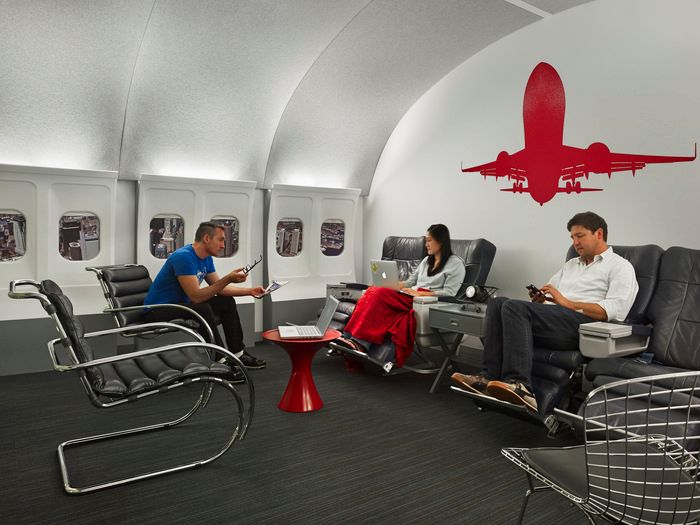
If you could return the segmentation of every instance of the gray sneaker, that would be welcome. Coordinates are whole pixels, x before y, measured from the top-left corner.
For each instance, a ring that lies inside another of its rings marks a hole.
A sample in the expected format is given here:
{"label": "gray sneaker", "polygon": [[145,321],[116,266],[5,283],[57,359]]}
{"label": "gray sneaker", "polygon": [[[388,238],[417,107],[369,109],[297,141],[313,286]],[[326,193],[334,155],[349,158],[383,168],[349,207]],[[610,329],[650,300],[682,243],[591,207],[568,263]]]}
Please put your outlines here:
{"label": "gray sneaker", "polygon": [[536,412],[538,409],[537,402],[534,393],[528,387],[521,383],[515,382],[490,381],[487,386],[487,393],[494,398],[511,403],[516,405],[525,406]]}
{"label": "gray sneaker", "polygon": [[469,375],[458,373],[453,373],[451,377],[452,381],[458,386],[471,392],[479,394],[486,394],[486,390],[489,380],[484,376],[479,374],[477,375]]}

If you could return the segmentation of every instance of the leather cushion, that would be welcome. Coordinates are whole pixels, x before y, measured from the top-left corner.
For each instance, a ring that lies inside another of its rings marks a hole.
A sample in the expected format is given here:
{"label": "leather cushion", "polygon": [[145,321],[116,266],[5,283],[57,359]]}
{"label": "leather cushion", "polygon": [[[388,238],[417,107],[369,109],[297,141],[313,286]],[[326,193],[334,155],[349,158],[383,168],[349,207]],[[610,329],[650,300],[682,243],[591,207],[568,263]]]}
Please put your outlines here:
{"label": "leather cushion", "polygon": [[700,365],[700,250],[677,247],[668,248],[662,259],[658,284],[647,313],[654,326],[649,347],[654,354],[655,360],[665,365],[692,370],[697,370]]}
{"label": "leather cushion", "polygon": [[565,448],[539,448],[529,449],[522,452],[523,457],[529,465],[556,485],[583,499],[587,498],[588,490],[585,449],[584,445]]}
{"label": "leather cushion", "polygon": [[[460,257],[464,262],[466,271],[464,281],[464,289],[468,284],[485,285],[496,252],[496,248],[494,244],[482,238],[471,240],[453,239],[451,241],[453,253]],[[461,291],[456,295],[460,295]]]}
{"label": "leather cushion", "polygon": [[[668,393],[669,388],[697,387],[697,384],[683,385],[689,380],[669,380],[656,382],[651,388],[649,383],[634,383],[615,386],[592,396],[588,402],[581,407],[580,414],[586,417],[596,417],[606,419],[609,425],[628,429],[632,432],[640,434],[664,434],[674,439],[687,450],[697,451],[700,447],[700,412],[700,399],[681,392]],[[593,382],[595,387],[619,381],[617,377],[598,375]],[[607,407],[608,416],[605,418],[605,392],[608,400]],[[697,377],[693,377],[691,382],[697,382]],[[648,392],[656,392],[650,398]],[[690,421],[689,425],[685,425],[686,420]]]}
{"label": "leather cushion", "polygon": [[[535,374],[533,368],[532,383],[532,387],[536,397],[538,405],[538,412],[543,415],[551,414],[556,407],[564,409],[568,407],[561,405],[569,381],[567,375],[560,369],[543,364],[539,364],[534,366],[547,367],[547,371],[540,376]],[[564,376],[554,380],[548,378],[550,377],[556,377],[558,371]],[[539,372],[543,372],[540,368]]]}
{"label": "leather cushion", "polygon": [[395,260],[403,260],[407,261],[416,260],[420,261],[427,256],[424,237],[411,237],[389,236],[383,241],[382,255],[382,259]]}
{"label": "leather cushion", "polygon": [[582,364],[584,359],[582,355],[578,350],[572,351],[556,350],[552,350],[541,348],[534,348],[533,353],[533,359],[535,363],[544,363],[562,368],[570,372],[577,369]]}
{"label": "leather cushion", "polygon": [[226,377],[231,375],[231,369],[226,365],[212,360],[205,349],[194,347],[170,351],[155,355],[151,355],[98,366],[94,372],[90,375],[91,385],[97,393],[114,398],[124,397],[141,393],[167,385],[186,378],[204,375],[214,375]]}
{"label": "leather cushion", "polygon": [[[689,370],[676,367],[671,367],[654,362],[650,363],[640,362],[633,358],[601,358],[593,359],[586,367],[585,374],[588,379],[594,382],[599,376],[613,378],[616,380],[625,379],[631,379],[642,377],[666,374],[688,372]],[[688,384],[692,384],[695,378],[688,378]],[[661,384],[667,384],[667,382],[662,381]]]}

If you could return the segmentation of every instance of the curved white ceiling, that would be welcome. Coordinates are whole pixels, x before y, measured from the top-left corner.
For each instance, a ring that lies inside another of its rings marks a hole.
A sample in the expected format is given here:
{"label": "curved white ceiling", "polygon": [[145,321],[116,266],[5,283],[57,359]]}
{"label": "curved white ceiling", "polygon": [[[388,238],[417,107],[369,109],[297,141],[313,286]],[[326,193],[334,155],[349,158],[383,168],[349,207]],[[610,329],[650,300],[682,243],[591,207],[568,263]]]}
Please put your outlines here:
{"label": "curved white ceiling", "polygon": [[121,179],[137,178],[142,174],[253,180],[266,188],[277,182],[308,185],[358,187],[367,193],[380,153],[395,126],[412,104],[444,75],[490,43],[541,18],[542,10],[553,13],[589,0],[341,0],[187,0],[171,1],[153,0],[27,2],[23,0],[0,0],[0,159],[1,163],[118,171]]}

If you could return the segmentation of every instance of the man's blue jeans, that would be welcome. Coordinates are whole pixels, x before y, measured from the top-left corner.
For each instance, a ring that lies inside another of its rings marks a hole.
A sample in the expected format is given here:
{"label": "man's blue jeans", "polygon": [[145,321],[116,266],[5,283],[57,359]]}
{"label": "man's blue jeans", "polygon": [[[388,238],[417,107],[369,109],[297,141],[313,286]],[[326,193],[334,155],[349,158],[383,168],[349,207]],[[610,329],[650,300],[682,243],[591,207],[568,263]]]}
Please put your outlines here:
{"label": "man's blue jeans", "polygon": [[499,297],[491,300],[488,304],[485,320],[484,356],[483,361],[485,367],[484,374],[487,378],[519,382],[531,387],[532,383],[531,378],[534,346],[555,350],[577,350],[579,346],[578,326],[583,323],[596,321],[581,313],[556,305],[535,303],[528,301],[509,299],[505,297]]}

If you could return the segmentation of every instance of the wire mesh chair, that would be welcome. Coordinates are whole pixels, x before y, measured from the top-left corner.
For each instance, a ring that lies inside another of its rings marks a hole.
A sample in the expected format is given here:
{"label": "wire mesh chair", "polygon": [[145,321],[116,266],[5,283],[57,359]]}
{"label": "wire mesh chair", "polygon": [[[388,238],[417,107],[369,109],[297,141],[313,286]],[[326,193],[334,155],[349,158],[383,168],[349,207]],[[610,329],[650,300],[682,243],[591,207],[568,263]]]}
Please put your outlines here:
{"label": "wire mesh chair", "polygon": [[[202,385],[202,391],[194,406],[188,408],[184,415],[171,421],[70,440],[58,445],[58,456],[65,491],[71,494],[81,494],[204,465],[221,457],[236,441],[245,437],[252,420],[255,400],[254,388],[245,368],[237,357],[227,349],[205,342],[201,336],[189,328],[171,323],[146,323],[140,326],[145,330],[178,330],[192,337],[196,341],[179,343],[96,359],[88,341],[97,337],[130,332],[134,337],[138,333],[131,325],[87,334],[80,320],[74,315],[72,304],[55,282],[48,280],[39,282],[26,279],[11,281],[8,295],[14,299],[38,299],[55,324],[60,337],[48,342],[49,352],[55,370],[62,372],[71,371],[77,374],[92,404],[98,408],[109,408],[136,401],[188,385]],[[100,441],[173,428],[187,420],[207,404],[212,387],[218,385],[232,395],[235,409],[234,428],[218,451],[206,457],[158,470],[142,472],[128,477],[77,487],[71,480],[65,454],[65,449]],[[246,379],[247,404],[233,385],[233,371],[229,366],[215,360],[215,354],[221,354],[239,367]],[[61,346],[65,355],[59,356]]]}
{"label": "wire mesh chair", "polygon": [[[601,517],[611,522],[629,524],[677,524],[698,523],[700,519],[700,491],[698,454],[700,446],[700,371],[660,375],[610,382],[595,389],[588,395],[583,410],[582,424],[586,444],[573,447],[524,449],[520,448],[502,449],[503,455],[526,471],[529,486],[520,512],[519,523],[523,521],[529,496],[537,491],[554,490],[565,496],[586,515],[590,523],[596,524],[595,517]],[[533,478],[543,485],[533,485]]]}

